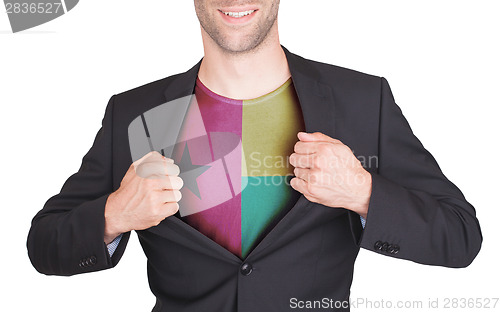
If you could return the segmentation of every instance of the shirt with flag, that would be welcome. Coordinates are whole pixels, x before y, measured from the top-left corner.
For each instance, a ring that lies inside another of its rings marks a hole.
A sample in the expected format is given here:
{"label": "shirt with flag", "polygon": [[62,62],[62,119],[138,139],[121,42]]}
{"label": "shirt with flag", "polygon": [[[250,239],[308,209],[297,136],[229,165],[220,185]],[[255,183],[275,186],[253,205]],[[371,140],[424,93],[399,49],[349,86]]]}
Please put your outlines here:
{"label": "shirt with flag", "polygon": [[[171,148],[173,161],[180,166],[180,176],[184,182],[179,208],[181,219],[220,245],[244,260],[248,254],[294,205],[300,194],[288,185],[293,175],[293,169],[288,160],[294,145],[297,141],[297,133],[305,128],[302,114],[298,98],[290,78],[276,90],[257,98],[248,100],[235,100],[217,94],[209,90],[197,77],[195,89],[195,94],[192,98],[176,144]],[[111,257],[121,240],[121,234],[111,243],[107,245]],[[363,229],[366,220],[360,217]]]}
{"label": "shirt with flag", "polygon": [[179,166],[184,185],[181,190],[182,198],[179,202],[181,219],[234,254],[243,259],[293,206],[301,195],[291,187],[289,182],[293,176],[293,167],[289,162],[289,157],[297,140],[297,133],[305,128],[300,106],[291,78],[274,91],[254,99],[246,100],[235,100],[217,94],[209,90],[197,77],[194,100],[189,107],[176,145],[173,150],[172,157]]}

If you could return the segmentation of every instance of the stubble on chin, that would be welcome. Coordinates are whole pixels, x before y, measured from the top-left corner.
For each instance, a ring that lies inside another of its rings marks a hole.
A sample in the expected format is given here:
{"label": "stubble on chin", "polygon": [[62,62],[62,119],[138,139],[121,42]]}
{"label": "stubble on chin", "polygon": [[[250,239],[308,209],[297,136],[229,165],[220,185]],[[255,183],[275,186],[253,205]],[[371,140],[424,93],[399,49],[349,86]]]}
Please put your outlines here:
{"label": "stubble on chin", "polygon": [[216,17],[209,14],[202,0],[197,5],[196,10],[200,24],[203,30],[213,41],[223,53],[230,55],[244,54],[256,52],[260,47],[264,45],[266,40],[269,36],[272,28],[275,24],[277,20],[279,1],[273,6],[270,14],[263,20],[255,25],[253,29],[245,36],[236,40],[231,39],[230,37],[222,33],[222,32],[217,26],[216,21]]}

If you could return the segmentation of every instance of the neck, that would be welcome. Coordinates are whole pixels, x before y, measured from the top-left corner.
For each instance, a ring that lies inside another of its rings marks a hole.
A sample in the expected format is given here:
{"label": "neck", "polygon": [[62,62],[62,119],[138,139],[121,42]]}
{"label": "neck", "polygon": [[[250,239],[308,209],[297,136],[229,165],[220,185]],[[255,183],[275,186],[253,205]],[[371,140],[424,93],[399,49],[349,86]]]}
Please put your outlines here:
{"label": "neck", "polygon": [[205,54],[201,64],[198,76],[205,86],[213,92],[226,97],[236,99],[253,99],[268,93],[276,89],[284,83],[291,75],[288,66],[286,56],[280,44],[278,36],[277,29],[271,32],[261,44],[253,50],[243,53],[230,53],[220,48],[202,29],[202,35]]}

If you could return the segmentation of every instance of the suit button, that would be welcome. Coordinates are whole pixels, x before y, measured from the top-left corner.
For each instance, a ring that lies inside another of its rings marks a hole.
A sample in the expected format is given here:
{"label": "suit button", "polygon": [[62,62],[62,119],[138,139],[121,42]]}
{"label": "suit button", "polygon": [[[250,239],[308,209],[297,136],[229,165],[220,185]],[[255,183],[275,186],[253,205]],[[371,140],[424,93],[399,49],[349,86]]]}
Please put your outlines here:
{"label": "suit button", "polygon": [[96,257],[95,256],[91,256],[89,259],[90,265],[95,265],[97,261]]}
{"label": "suit button", "polygon": [[385,252],[387,251],[389,244],[386,242],[384,242],[381,247],[381,250]]}
{"label": "suit button", "polygon": [[89,265],[86,263],[86,259],[81,259],[79,265],[81,268],[87,267]]}
{"label": "suit button", "polygon": [[382,246],[382,242],[381,241],[377,241],[374,245],[374,249],[377,250],[381,250]]}
{"label": "suit button", "polygon": [[246,276],[250,275],[253,270],[253,269],[252,265],[248,263],[244,263],[241,267],[240,270],[241,274]]}
{"label": "suit button", "polygon": [[387,252],[391,254],[395,253],[394,252],[394,246],[391,244],[389,244],[387,248]]}
{"label": "suit button", "polygon": [[397,254],[399,252],[400,248],[398,245],[394,245],[393,248],[393,254]]}

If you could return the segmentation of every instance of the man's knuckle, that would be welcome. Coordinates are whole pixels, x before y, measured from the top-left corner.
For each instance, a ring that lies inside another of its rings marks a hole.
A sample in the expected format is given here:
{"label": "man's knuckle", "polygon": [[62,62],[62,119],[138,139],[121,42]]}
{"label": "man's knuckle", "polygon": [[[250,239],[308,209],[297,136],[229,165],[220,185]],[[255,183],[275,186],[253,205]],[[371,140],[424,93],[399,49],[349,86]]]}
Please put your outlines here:
{"label": "man's knuckle", "polygon": [[170,163],[166,163],[166,171],[167,171],[169,176],[176,176],[180,173],[180,169],[176,164]]}
{"label": "man's knuckle", "polygon": [[300,149],[301,143],[300,145],[300,141],[299,141],[295,143],[294,146],[294,152],[298,153]]}
{"label": "man's knuckle", "polygon": [[176,202],[171,202],[166,205],[167,210],[169,215],[172,215],[176,213],[179,209],[179,204]]}
{"label": "man's knuckle", "polygon": [[178,190],[174,190],[173,193],[173,201],[177,202],[181,200],[182,196],[182,193]]}
{"label": "man's knuckle", "polygon": [[175,189],[179,189],[182,188],[182,187],[184,183],[181,177],[175,176],[177,177],[172,177],[172,185],[173,185]]}

